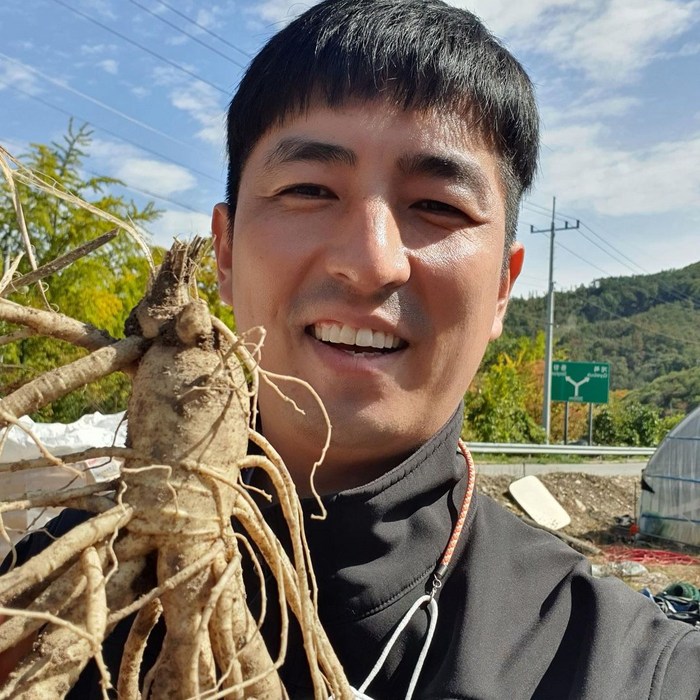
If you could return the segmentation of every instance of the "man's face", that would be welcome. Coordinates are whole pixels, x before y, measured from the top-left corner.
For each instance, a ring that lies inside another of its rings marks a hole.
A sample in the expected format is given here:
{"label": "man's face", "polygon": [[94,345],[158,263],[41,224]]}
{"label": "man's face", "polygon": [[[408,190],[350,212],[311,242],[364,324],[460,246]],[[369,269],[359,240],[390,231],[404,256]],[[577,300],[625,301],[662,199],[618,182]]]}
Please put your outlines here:
{"label": "man's face", "polygon": [[[504,251],[504,195],[497,156],[469,126],[453,115],[399,110],[381,101],[332,108],[317,106],[269,131],[255,146],[243,169],[230,246],[227,240],[227,207],[216,205],[213,222],[222,298],[232,303],[239,331],[262,325],[267,333],[262,353],[262,368],[306,381],[319,393],[333,425],[331,447],[316,479],[320,491],[333,491],[367,482],[395,464],[439,430],[451,416],[475,374],[488,340],[499,336],[508,295],[522,264],[522,247],[517,243],[507,256],[507,274],[501,275]],[[263,383],[259,400],[263,432],[284,458],[300,489],[324,443],[326,426],[308,391],[292,383],[278,382],[280,386],[307,414],[303,415]]]}

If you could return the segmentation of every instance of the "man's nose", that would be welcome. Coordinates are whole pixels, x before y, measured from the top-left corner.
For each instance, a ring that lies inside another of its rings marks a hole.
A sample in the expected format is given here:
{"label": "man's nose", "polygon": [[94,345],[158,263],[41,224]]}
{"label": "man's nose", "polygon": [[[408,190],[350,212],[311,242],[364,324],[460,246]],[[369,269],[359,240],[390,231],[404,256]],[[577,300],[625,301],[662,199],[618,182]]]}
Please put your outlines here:
{"label": "man's nose", "polygon": [[410,261],[397,215],[388,203],[380,199],[364,200],[359,206],[349,207],[335,231],[329,231],[329,244],[327,248],[327,266],[329,273],[360,292],[371,293],[382,290],[391,290],[405,283],[410,278]]}

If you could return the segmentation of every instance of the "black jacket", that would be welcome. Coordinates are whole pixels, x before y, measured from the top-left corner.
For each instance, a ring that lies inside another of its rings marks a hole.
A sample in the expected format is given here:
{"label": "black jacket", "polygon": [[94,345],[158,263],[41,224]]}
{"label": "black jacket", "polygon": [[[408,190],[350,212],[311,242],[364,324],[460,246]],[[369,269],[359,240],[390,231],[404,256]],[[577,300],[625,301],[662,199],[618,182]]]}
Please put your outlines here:
{"label": "black jacket", "polygon": [[[448,573],[438,594],[438,625],[413,700],[481,699],[500,700],[530,699],[633,700],[644,699],[686,700],[700,698],[700,633],[687,624],[668,620],[653,603],[618,580],[592,578],[587,560],[551,535],[528,526],[487,497],[476,493]],[[402,464],[374,482],[324,499],[329,514],[325,522],[307,518],[307,535],[318,581],[320,617],[354,688],[361,686],[394,628],[415,600],[429,589],[432,573],[445,547],[466,488],[465,463],[456,446],[462,418],[458,411],[445,428]],[[427,615],[422,611],[414,617],[367,693],[378,700],[393,700],[404,697],[427,629]],[[292,698],[309,698],[303,649],[292,643],[282,674]],[[100,698],[95,673],[88,667],[71,698]],[[127,625],[112,634],[105,651],[108,663],[116,668]],[[61,530],[79,521],[81,514],[66,513]],[[312,502],[304,504],[308,515],[318,509]],[[156,637],[149,646],[152,657],[158,651]],[[279,517],[272,508],[268,515],[273,522]]]}

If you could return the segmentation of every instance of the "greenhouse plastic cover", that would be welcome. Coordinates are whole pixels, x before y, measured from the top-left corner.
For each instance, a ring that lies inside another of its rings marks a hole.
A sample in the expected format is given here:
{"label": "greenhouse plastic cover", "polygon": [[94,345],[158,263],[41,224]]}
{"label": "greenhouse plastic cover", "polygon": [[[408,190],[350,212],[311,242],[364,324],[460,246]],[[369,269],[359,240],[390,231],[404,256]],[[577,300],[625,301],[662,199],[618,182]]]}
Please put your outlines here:
{"label": "greenhouse plastic cover", "polygon": [[[0,459],[0,495],[3,500],[10,500],[30,491],[57,491],[69,485],[75,487],[111,479],[118,474],[119,462],[108,458],[91,459],[72,464],[73,469],[79,469],[80,475],[71,470],[56,466],[20,471],[2,471],[3,465],[40,457],[41,453],[31,433],[54,455],[58,456],[82,451],[91,447],[112,446],[123,446],[126,438],[126,423],[123,412],[117,414],[105,415],[98,413],[89,414],[70,424],[52,423],[37,423],[25,416],[19,420],[20,425],[1,431],[0,435],[4,442]],[[3,521],[13,543],[18,541],[27,531],[40,528],[61,510],[56,508],[44,508],[25,511],[10,511],[3,514]],[[0,561],[8,552],[11,545],[0,537]]]}
{"label": "greenhouse plastic cover", "polygon": [[667,435],[651,458],[643,474],[644,487],[641,493],[639,509],[639,528],[642,535],[700,547],[700,406],[689,415]]}

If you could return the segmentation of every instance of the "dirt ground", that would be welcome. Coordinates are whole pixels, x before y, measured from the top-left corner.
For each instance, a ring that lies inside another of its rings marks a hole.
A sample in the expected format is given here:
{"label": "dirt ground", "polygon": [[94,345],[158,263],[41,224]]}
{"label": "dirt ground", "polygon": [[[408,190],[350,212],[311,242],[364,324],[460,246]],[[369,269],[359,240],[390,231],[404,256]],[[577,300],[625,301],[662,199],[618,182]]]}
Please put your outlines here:
{"label": "dirt ground", "polygon": [[[579,473],[552,473],[537,476],[571,517],[571,523],[559,532],[583,540],[603,550],[601,555],[587,555],[592,563],[603,566],[637,590],[647,586],[653,593],[658,593],[670,584],[685,581],[700,587],[700,555],[696,552],[659,550],[660,545],[634,541],[627,530],[616,525],[615,517],[629,515],[634,517],[639,493],[639,478],[623,476],[603,477]],[[522,509],[508,496],[508,486],[515,478],[507,475],[492,476],[480,474],[477,478],[477,488],[495,499],[516,514],[523,515]],[[648,572],[632,576],[623,576],[614,564],[623,561],[634,561],[643,565]]]}

